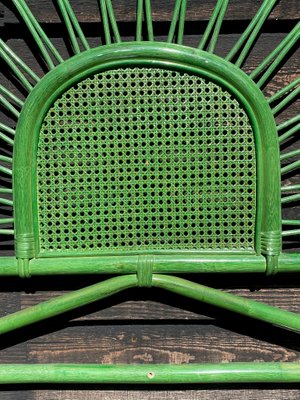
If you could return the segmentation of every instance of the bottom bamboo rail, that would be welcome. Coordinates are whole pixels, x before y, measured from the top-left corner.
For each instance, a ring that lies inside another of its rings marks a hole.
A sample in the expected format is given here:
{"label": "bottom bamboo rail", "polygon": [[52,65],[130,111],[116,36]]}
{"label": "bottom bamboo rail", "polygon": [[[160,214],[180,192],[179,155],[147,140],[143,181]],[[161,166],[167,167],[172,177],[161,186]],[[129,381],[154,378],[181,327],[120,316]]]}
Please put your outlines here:
{"label": "bottom bamboo rail", "polygon": [[183,384],[218,383],[284,383],[299,382],[300,378],[300,363],[263,363],[239,363],[217,364],[194,364],[172,365],[161,364],[143,365],[106,365],[88,364],[84,365],[74,364],[4,364],[0,365],[0,384],[88,384],[105,384],[109,383],[120,384]]}

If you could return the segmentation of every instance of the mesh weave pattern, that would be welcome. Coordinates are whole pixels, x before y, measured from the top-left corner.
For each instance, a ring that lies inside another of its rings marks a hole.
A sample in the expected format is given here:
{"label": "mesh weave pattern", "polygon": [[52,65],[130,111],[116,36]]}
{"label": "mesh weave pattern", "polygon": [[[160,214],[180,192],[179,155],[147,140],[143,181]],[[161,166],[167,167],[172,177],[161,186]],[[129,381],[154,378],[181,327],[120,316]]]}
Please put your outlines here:
{"label": "mesh weave pattern", "polygon": [[202,250],[252,250],[254,246],[256,191],[255,149],[252,128],[247,115],[234,97],[224,89],[200,77],[183,72],[164,69],[135,67],[107,71],[93,76],[77,84],[64,93],[49,110],[42,125],[38,147],[37,176],[37,191],[40,252],[55,250],[61,252],[75,251],[95,254],[119,250],[197,249]]}

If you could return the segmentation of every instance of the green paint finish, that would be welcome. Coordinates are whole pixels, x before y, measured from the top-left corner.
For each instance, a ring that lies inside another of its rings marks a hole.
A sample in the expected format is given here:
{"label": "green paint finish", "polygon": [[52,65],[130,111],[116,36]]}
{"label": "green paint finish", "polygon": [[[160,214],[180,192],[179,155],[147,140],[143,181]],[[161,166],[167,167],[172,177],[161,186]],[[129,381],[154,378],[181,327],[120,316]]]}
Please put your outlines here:
{"label": "green paint finish", "polygon": [[233,383],[286,383],[299,382],[300,370],[300,363],[279,363],[265,362],[247,363],[235,362],[237,363],[217,364],[196,364],[168,365],[163,364],[143,365],[108,365],[88,364],[84,365],[68,364],[39,364],[35,365],[17,364],[0,364],[0,384],[27,384],[31,383],[62,384],[178,384],[224,383],[226,384]]}
{"label": "green paint finish", "polygon": [[178,294],[250,317],[273,324],[280,327],[298,332],[300,332],[300,315],[283,310],[249,299],[238,296],[205,286],[180,278],[172,276],[155,274],[151,276],[151,272],[145,279],[145,268],[149,270],[149,266],[145,263],[144,265],[140,264],[137,274],[131,275],[118,276],[82,289],[72,292],[9,315],[4,317],[0,318],[0,334],[6,333],[45,319],[52,317],[91,303],[119,292],[122,290],[138,286],[152,287],[158,287]]}
{"label": "green paint finish", "polygon": [[[255,249],[257,253],[278,255],[281,247],[280,243],[280,199],[279,152],[274,119],[267,102],[255,85],[245,74],[231,64],[215,56],[202,51],[169,44],[143,42],[145,43],[117,44],[93,49],[72,58],[47,75],[35,88],[27,100],[17,127],[14,162],[14,175],[17,252],[19,243],[22,249],[22,256],[27,245],[29,258],[38,255],[40,247],[38,237],[41,227],[39,226],[36,190],[37,166],[36,159],[38,151],[40,130],[46,116],[53,104],[71,88],[96,74],[99,80],[100,74],[119,74],[121,70],[140,69],[144,72],[150,70],[168,74],[171,69],[179,77],[193,76],[191,85],[184,85],[184,90],[194,89],[196,80],[204,82],[208,89],[222,86],[224,93],[229,92],[233,96],[232,105],[236,116],[236,108],[245,110],[249,119],[254,136],[256,157],[256,176],[257,180],[256,195]],[[223,137],[231,145],[230,155],[235,154],[232,145],[232,136]],[[87,120],[87,128],[92,129],[91,116]],[[253,148],[247,153],[253,164]],[[243,123],[249,126],[244,112],[242,112]],[[223,162],[222,171],[227,169],[223,156],[219,159]],[[139,110],[142,110],[141,97],[137,99]],[[32,250],[31,241],[35,237],[35,248]],[[255,211],[251,210],[251,223],[252,225]],[[77,248],[73,250],[72,256],[78,256]],[[101,141],[97,141],[98,153],[101,146]],[[248,188],[253,196],[252,182]],[[122,81],[111,79],[114,85]],[[249,146],[253,146],[253,138],[250,138]],[[58,252],[51,250],[51,254],[55,256]],[[84,255],[94,254],[85,250]],[[158,80],[160,91],[163,84]],[[181,162],[181,175],[183,172],[183,162]],[[189,184],[189,195],[191,196],[191,184]],[[145,147],[150,154],[150,145]],[[206,169],[210,163],[206,158]],[[222,176],[222,184],[224,188],[225,180]],[[147,182],[150,182],[150,173],[147,177]],[[222,119],[214,119],[218,124]],[[198,102],[194,100],[194,105],[199,106]],[[151,123],[147,115],[147,124]],[[154,140],[158,141],[157,132]],[[152,148],[159,148],[158,143]],[[140,147],[138,160],[141,158]],[[127,158],[131,163],[134,158]],[[108,98],[105,104],[108,109]],[[127,125],[123,121],[122,128]],[[117,87],[112,90],[117,93]],[[253,172],[253,166],[248,170]],[[214,216],[213,222],[218,222]],[[166,124],[166,117],[162,115]],[[216,144],[216,137],[212,143]],[[124,176],[131,176],[128,172]],[[233,185],[227,187],[232,190]],[[230,232],[234,229],[231,225]],[[191,140],[191,134],[187,137]],[[218,190],[214,187],[214,193]],[[215,177],[212,181],[217,182]],[[157,100],[154,95],[153,100]]]}
{"label": "green paint finish", "polygon": [[256,192],[256,170],[254,136],[248,116],[235,98],[226,90],[212,82],[195,75],[168,69],[167,68],[120,68],[92,76],[78,83],[57,99],[46,115],[40,131],[37,158],[37,204],[40,252],[68,253],[72,252],[97,254],[144,250],[205,250],[254,251],[255,239]]}

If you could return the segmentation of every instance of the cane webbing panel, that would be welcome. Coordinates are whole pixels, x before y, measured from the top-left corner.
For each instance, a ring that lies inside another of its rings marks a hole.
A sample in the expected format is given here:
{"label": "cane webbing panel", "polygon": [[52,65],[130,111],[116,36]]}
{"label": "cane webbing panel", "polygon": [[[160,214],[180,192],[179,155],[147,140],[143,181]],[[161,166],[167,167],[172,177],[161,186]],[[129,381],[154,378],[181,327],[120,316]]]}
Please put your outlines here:
{"label": "cane webbing panel", "polygon": [[92,253],[99,253],[122,250],[196,249],[201,250],[254,250],[256,191],[256,171],[254,138],[249,118],[236,99],[223,88],[202,78],[184,72],[154,68],[134,67],[102,72],[73,86],[58,99],[49,110],[42,125],[38,147],[37,176],[37,195],[40,248],[41,252],[57,251],[62,252],[74,251]]}

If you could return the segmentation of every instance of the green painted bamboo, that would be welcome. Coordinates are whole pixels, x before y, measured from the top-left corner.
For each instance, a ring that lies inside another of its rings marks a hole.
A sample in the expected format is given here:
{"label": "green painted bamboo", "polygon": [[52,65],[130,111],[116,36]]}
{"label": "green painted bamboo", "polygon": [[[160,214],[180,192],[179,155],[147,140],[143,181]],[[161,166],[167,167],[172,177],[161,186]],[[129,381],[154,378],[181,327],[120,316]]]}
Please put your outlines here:
{"label": "green painted bamboo", "polygon": [[282,225],[294,225],[299,226],[300,224],[300,220],[282,220]]}
{"label": "green painted bamboo", "polygon": [[169,43],[173,43],[175,38],[175,34],[177,23],[178,25],[178,30],[176,42],[178,44],[182,44],[183,42],[184,32],[185,18],[187,2],[186,0],[176,0],[175,4],[171,23],[168,35],[167,42]]}
{"label": "green painted bamboo", "polygon": [[272,109],[273,114],[276,115],[290,104],[291,102],[296,100],[300,93],[300,86],[299,86],[288,95],[279,103],[273,108]]}
{"label": "green painted bamboo", "polygon": [[34,306],[0,318],[0,334],[2,334],[51,317],[56,316],[79,307],[86,305],[114,294],[131,287],[137,286],[137,279],[136,275],[127,275],[125,276],[115,277],[80,290],[69,293]]}
{"label": "green painted bamboo", "polygon": [[17,79],[21,82],[25,89],[29,92],[31,91],[33,87],[32,85],[18,67],[12,60],[8,55],[1,45],[1,39],[0,42],[0,55],[2,58],[8,65],[15,75]]}
{"label": "green painted bamboo", "polygon": [[282,232],[282,236],[285,237],[289,236],[300,235],[300,229],[295,229],[291,230],[283,230]]}
{"label": "green painted bamboo", "polygon": [[281,198],[281,203],[284,204],[294,202],[300,200],[300,194],[296,194],[292,195]]}
{"label": "green painted bamboo", "polygon": [[[16,236],[25,235],[36,238],[36,255],[38,255],[38,237],[33,233],[38,231],[33,222],[36,205],[33,199],[35,184],[35,173],[30,166],[35,165],[34,161],[36,156],[34,143],[38,140],[39,129],[49,105],[68,87],[94,72],[116,67],[137,66],[165,67],[166,58],[175,68],[213,80],[232,92],[248,113],[253,128],[255,140],[262,145],[257,147],[257,166],[258,198],[256,244],[258,254],[268,251],[267,241],[272,240],[272,244],[277,243],[276,252],[280,252],[280,232],[281,228],[280,205],[280,197],[279,154],[275,123],[268,104],[254,83],[239,69],[215,56],[201,51],[171,44],[146,42],[129,44],[125,43],[99,47],[73,57],[47,74],[43,81],[36,87],[27,100],[18,123],[18,139],[15,144],[15,151],[20,155],[15,158],[15,171],[28,171],[28,173],[14,177],[16,190],[14,194],[16,223]],[[277,231],[278,240],[273,240],[273,233]],[[87,253],[85,250],[85,256],[93,256],[96,252]],[[262,247],[259,240],[262,236],[265,240]],[[24,146],[29,151],[24,153]],[[79,256],[78,251],[73,254]]]}
{"label": "green painted bamboo", "polygon": [[1,94],[8,97],[10,99],[15,103],[21,107],[24,105],[24,102],[15,95],[2,85],[0,85],[0,94]]}
{"label": "green painted bamboo", "polygon": [[151,0],[145,0],[145,10],[146,20],[147,26],[148,38],[150,41],[154,41],[153,24],[152,17]]}
{"label": "green painted bamboo", "polygon": [[144,6],[145,8],[145,16],[146,24],[147,28],[148,40],[153,41],[154,41],[153,26],[152,18],[151,1],[149,0],[138,0],[137,4],[137,8],[136,29],[136,41],[141,41],[142,39],[142,30],[143,16]]}
{"label": "green painted bamboo", "polygon": [[300,21],[294,28],[282,41],[263,61],[250,75],[251,78],[254,79],[264,71],[267,66],[268,67],[261,77],[257,83],[257,87],[262,87],[270,77],[288,53],[298,40],[300,36]]}
{"label": "green painted bamboo", "polygon": [[[1,165],[0,166],[0,172],[4,173],[8,175],[12,176],[12,170],[8,168]],[[1,162],[1,157],[0,160]]]}
{"label": "green painted bamboo", "polygon": [[25,62],[19,57],[17,56],[15,52],[13,52],[11,48],[1,39],[0,40],[0,46],[7,54],[16,64],[18,66],[32,79],[36,83],[40,81],[40,79],[31,68],[29,68]]}
{"label": "green painted bamboo", "polygon": [[112,0],[105,0],[106,2],[107,9],[108,15],[113,33],[114,33],[115,40],[118,44],[119,43],[121,42],[121,38],[116,20],[115,18],[114,11],[111,1]]}
{"label": "green painted bamboo", "polygon": [[91,48],[90,47],[86,38],[83,32],[76,16],[68,0],[64,0],[64,5],[66,10],[68,14],[68,16],[73,25],[74,28],[85,50],[89,50]]}
{"label": "green painted bamboo", "polygon": [[0,155],[0,161],[1,161],[12,164],[12,157],[4,156]]}
{"label": "green painted bamboo", "polygon": [[14,219],[12,218],[0,218],[0,225],[4,224],[13,223],[14,221]]}
{"label": "green painted bamboo", "polygon": [[279,139],[279,143],[281,143],[300,131],[300,123],[299,123],[287,131],[283,134],[279,136],[278,141]]}
{"label": "green painted bamboo", "polygon": [[41,28],[40,26],[33,16],[29,8],[27,8],[25,3],[21,0],[11,0],[17,9],[28,28],[32,35],[36,43],[39,48],[47,66],[48,66],[49,70],[53,69],[55,66],[40,36]]}
{"label": "green painted bamboo", "polygon": [[204,384],[221,383],[225,384],[234,383],[291,383],[300,382],[300,363],[285,363],[265,362],[213,364],[209,363],[201,364],[183,364],[179,365],[159,364],[120,365],[88,364],[0,364],[0,384],[115,384]]}
{"label": "green painted bamboo", "polygon": [[112,42],[111,32],[111,28],[115,38],[116,43],[120,43],[121,42],[121,38],[117,24],[116,19],[115,21],[114,11],[110,0],[99,0],[100,2],[101,13],[104,30],[106,44],[111,44]]}
{"label": "green painted bamboo", "polygon": [[296,161],[281,168],[281,174],[284,174],[292,171],[300,167],[300,160]]}
{"label": "green painted bamboo", "polygon": [[285,86],[285,87],[278,91],[268,99],[268,102],[271,103],[279,99],[284,96],[293,89],[300,84],[300,78],[297,78],[289,84]]}
{"label": "green painted bamboo", "polygon": [[79,54],[81,52],[71,21],[68,13],[66,9],[65,2],[64,0],[57,0],[58,2],[59,7],[64,21],[69,35],[72,47],[75,54]]}
{"label": "green painted bamboo", "polygon": [[[261,256],[233,255],[223,256],[217,255],[201,256],[183,255],[176,254],[172,255],[156,255],[153,260],[153,272],[158,273],[184,274],[191,273],[266,273],[266,262],[265,257]],[[122,257],[103,257],[81,257],[73,258],[72,257],[31,259],[29,263],[29,275],[34,276],[64,275],[97,274],[132,274],[137,272],[139,265],[139,261],[138,256]],[[16,257],[0,257],[0,275],[18,275],[16,268]]]}
{"label": "green painted bamboo", "polygon": [[50,58],[49,52],[59,63],[63,62],[63,59],[46,34],[34,16],[24,0],[12,0],[13,4],[15,5],[24,21],[31,33],[44,58],[44,59],[50,70],[54,68],[54,64],[51,57]]}
{"label": "green painted bamboo", "polygon": [[[265,304],[191,282],[187,280],[173,276],[152,274],[152,283],[154,287],[159,287],[178,294],[219,307],[253,318],[268,322],[280,327],[300,332],[300,315],[276,308]],[[45,319],[58,315],[114,294],[122,290],[137,286],[139,282],[136,275],[126,275],[109,279],[102,282],[47,301],[4,317],[0,318],[0,334],[6,333]]]}
{"label": "green painted bamboo", "polygon": [[0,229],[0,234],[3,235],[14,235],[14,230],[10,229]]}
{"label": "green painted bamboo", "polygon": [[179,19],[178,24],[178,32],[177,39],[176,43],[182,45],[183,43],[184,33],[185,19],[187,3],[187,0],[182,0],[181,3]]}
{"label": "green painted bamboo", "polygon": [[231,61],[240,51],[242,48],[242,51],[238,59],[235,64],[238,66],[241,66],[245,60],[258,35],[263,24],[272,10],[278,0],[265,0],[252,20],[237,42],[225,58],[226,60]]}
{"label": "green painted bamboo", "polygon": [[[180,257],[175,256],[161,256],[153,262],[153,273],[187,274],[188,273],[232,273],[236,274],[245,273],[266,273],[266,261],[264,257],[260,256],[250,258],[250,256],[228,256],[223,258],[219,256],[195,257],[193,262],[191,257]],[[97,274],[132,274],[137,272],[138,265],[136,261],[122,260],[118,258],[108,257],[83,257],[73,258],[63,257],[65,258],[43,259],[31,259],[29,265],[29,275],[34,276],[64,275]],[[300,253],[281,253],[279,257],[277,272],[300,272]],[[17,261],[16,257],[0,257],[0,275],[18,276]]]}
{"label": "green painted bamboo", "polygon": [[298,122],[300,122],[300,114],[299,114],[295,116],[282,123],[277,126],[277,130],[280,131],[290,127],[292,125]]}
{"label": "green painted bamboo", "polygon": [[19,117],[20,113],[12,104],[1,95],[0,96],[0,104],[4,107],[10,112],[17,118]]}
{"label": "green painted bamboo", "polygon": [[153,275],[153,286],[165,289],[178,294],[216,306],[253,318],[267,322],[278,326],[292,330],[296,332],[300,332],[300,315],[290,312],[265,304],[253,300],[247,299],[228,293],[191,282],[181,278],[164,275]]}
{"label": "green painted bamboo", "polygon": [[11,145],[15,144],[14,143],[14,141],[6,135],[4,134],[0,131],[0,139],[4,140],[5,142]]}
{"label": "green painted bamboo", "polygon": [[0,129],[4,131],[13,135],[15,135],[15,130],[12,128],[2,123],[0,123]]}
{"label": "green painted bamboo", "polygon": [[[257,39],[261,29],[265,21],[268,17],[277,2],[277,0],[268,0],[267,2],[263,3],[261,10],[261,14],[260,11],[257,16],[254,17],[255,24],[253,24],[253,29],[248,39],[244,44],[240,55],[238,58],[235,63],[237,66],[241,67],[245,61],[252,47]],[[251,27],[251,22],[250,25]]]}
{"label": "green painted bamboo", "polygon": [[216,20],[216,21],[213,33],[212,34],[210,43],[208,48],[208,52],[213,53],[215,49],[216,44],[218,39],[222,23],[227,9],[229,0],[223,0],[222,3],[222,7],[221,5],[220,11]]}
{"label": "green painted bamboo", "polygon": [[[261,256],[241,254],[242,255],[224,254],[207,255],[203,254],[176,253],[172,255],[168,254],[157,254],[152,256],[153,262],[153,272],[158,273],[239,273],[266,273],[266,265],[265,258]],[[69,274],[123,274],[136,273],[141,257],[138,255],[131,255],[127,256],[117,256],[83,257],[38,258],[30,261],[30,274],[34,275]]]}
{"label": "green painted bamboo", "polygon": [[105,40],[105,44],[108,45],[112,43],[112,40],[110,30],[108,15],[107,10],[106,0],[98,0],[100,1],[100,5],[101,15],[104,32]]}
{"label": "green painted bamboo", "polygon": [[12,194],[13,191],[11,190],[13,189],[1,188],[0,189],[0,194]]}
{"label": "green painted bamboo", "polygon": [[138,0],[137,2],[137,6],[136,25],[136,41],[141,41],[142,39],[142,30],[143,16],[143,12],[144,0]]}
{"label": "green painted bamboo", "polygon": [[290,185],[281,187],[281,191],[283,192],[292,191],[296,191],[300,190],[300,184],[296,184],[294,185]]}
{"label": "green painted bamboo", "polygon": [[9,199],[0,198],[0,204],[11,206],[13,206],[13,201]]}
{"label": "green painted bamboo", "polygon": [[300,155],[300,149],[296,149],[298,150],[294,150],[280,155],[280,160],[283,161],[287,159],[292,158],[296,156]]}
{"label": "green painted bamboo", "polygon": [[217,2],[214,9],[207,26],[204,33],[198,46],[198,49],[203,50],[206,48],[213,31],[214,28],[218,19],[221,10],[223,6],[224,1],[222,0],[217,0]]}
{"label": "green painted bamboo", "polygon": [[[282,272],[297,273],[300,271],[300,253],[282,253],[279,257],[279,263],[278,272]],[[289,235],[285,235],[283,236],[287,236]]]}

